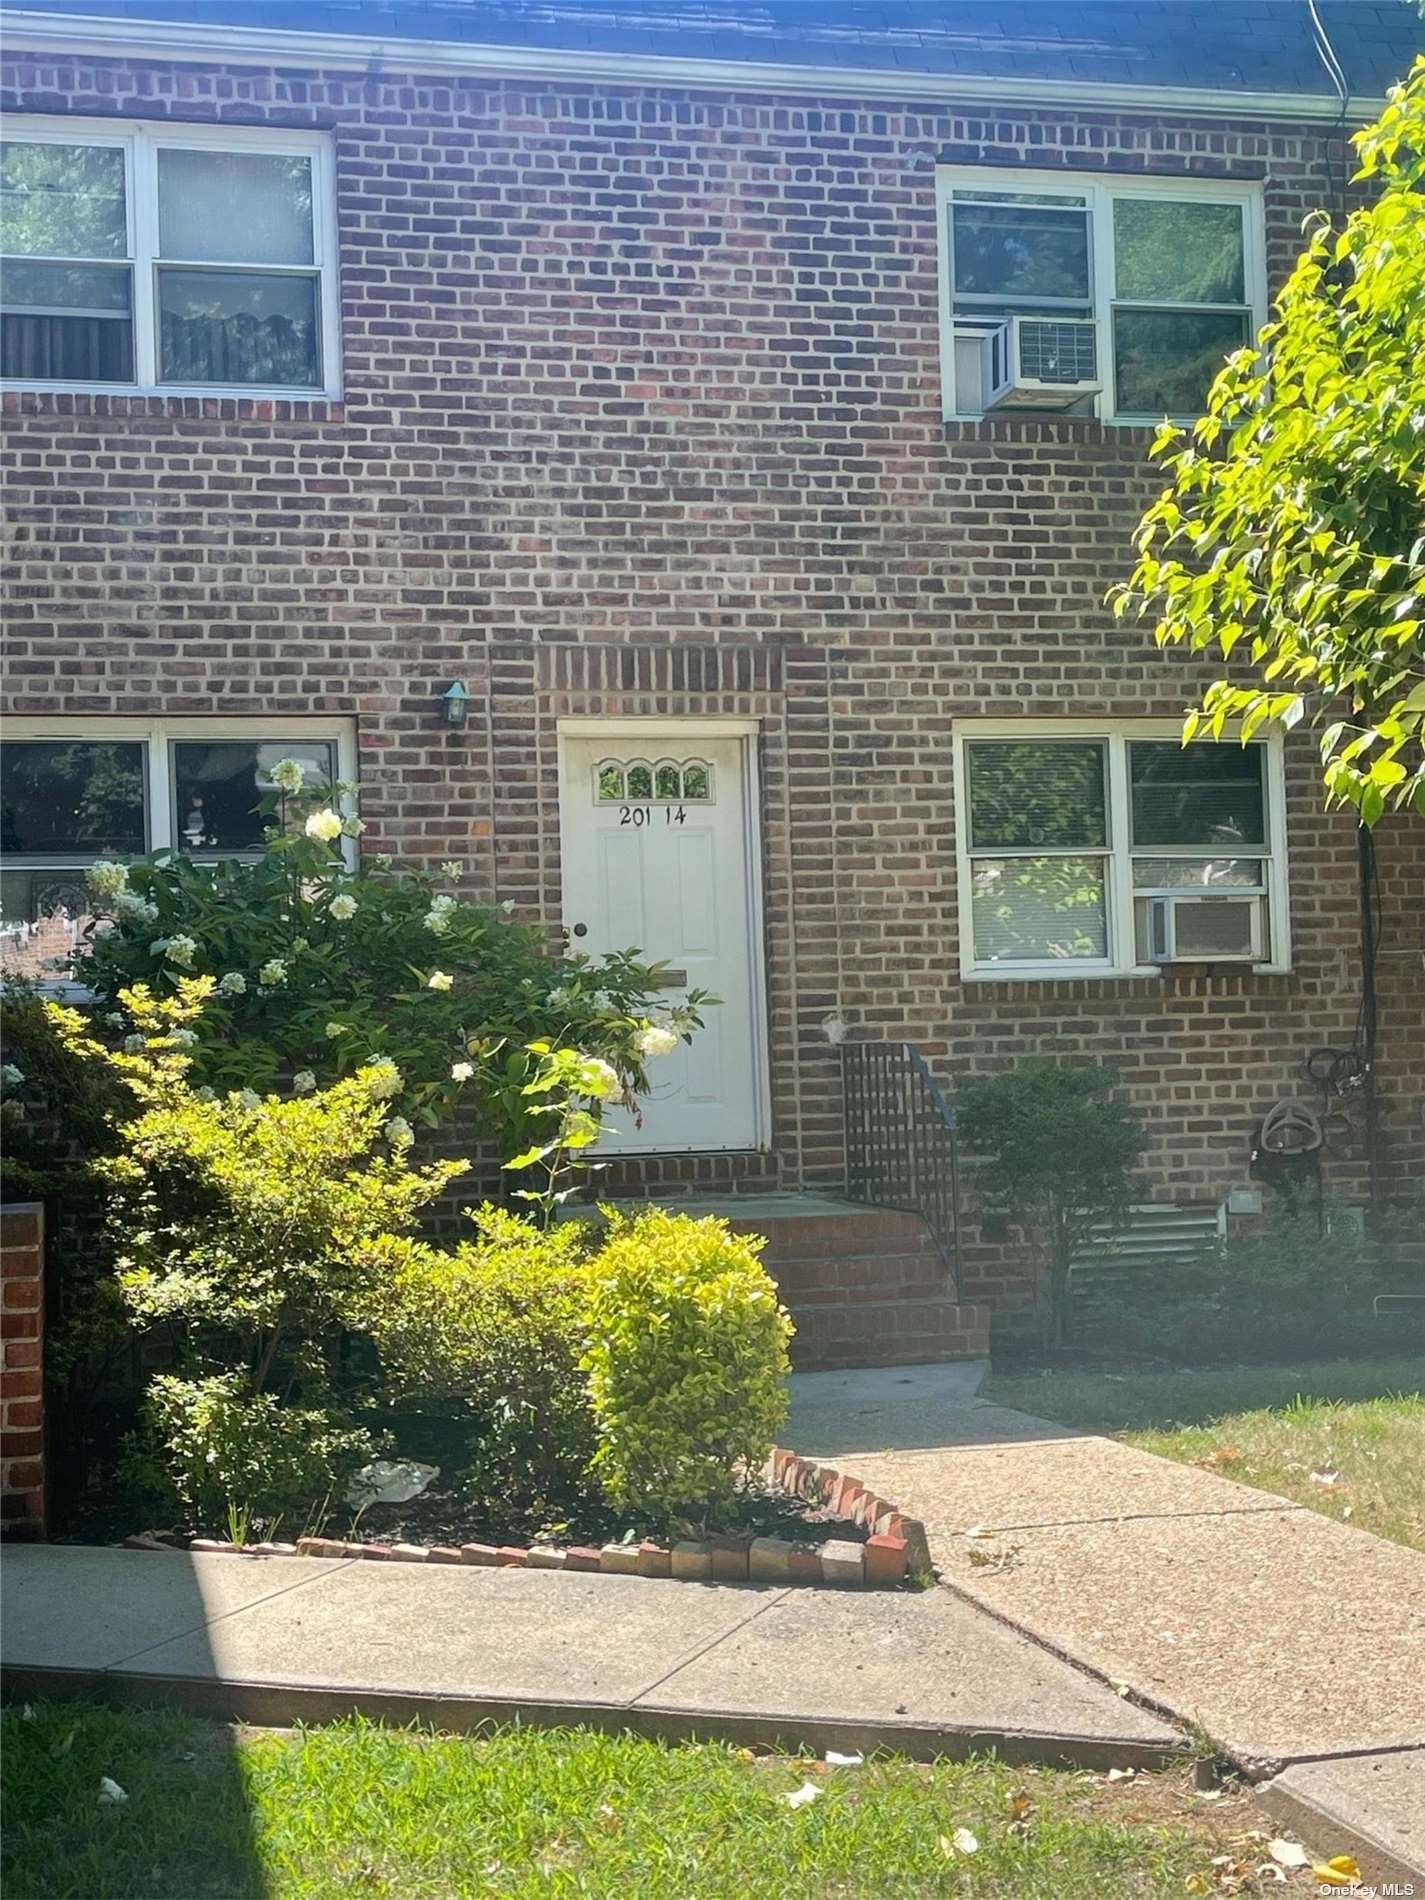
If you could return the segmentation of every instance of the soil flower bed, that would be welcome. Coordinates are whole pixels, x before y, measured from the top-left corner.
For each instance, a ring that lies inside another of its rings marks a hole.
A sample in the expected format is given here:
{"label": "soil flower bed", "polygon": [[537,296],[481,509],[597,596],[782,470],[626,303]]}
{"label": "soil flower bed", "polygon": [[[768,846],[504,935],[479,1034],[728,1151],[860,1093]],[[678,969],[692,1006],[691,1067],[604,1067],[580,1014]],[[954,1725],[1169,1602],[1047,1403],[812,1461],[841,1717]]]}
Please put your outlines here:
{"label": "soil flower bed", "polygon": [[771,1456],[762,1488],[745,1492],[745,1516],[753,1521],[738,1529],[661,1541],[631,1533],[598,1543],[540,1537],[520,1542],[475,1541],[446,1534],[449,1541],[421,1541],[408,1511],[395,1536],[351,1538],[305,1535],[291,1542],[194,1538],[185,1545],[152,1531],[124,1539],[129,1548],[272,1556],[293,1555],[326,1558],[524,1568],[708,1582],[754,1582],[846,1588],[897,1587],[930,1569],[924,1529],[852,1477],[778,1449]]}

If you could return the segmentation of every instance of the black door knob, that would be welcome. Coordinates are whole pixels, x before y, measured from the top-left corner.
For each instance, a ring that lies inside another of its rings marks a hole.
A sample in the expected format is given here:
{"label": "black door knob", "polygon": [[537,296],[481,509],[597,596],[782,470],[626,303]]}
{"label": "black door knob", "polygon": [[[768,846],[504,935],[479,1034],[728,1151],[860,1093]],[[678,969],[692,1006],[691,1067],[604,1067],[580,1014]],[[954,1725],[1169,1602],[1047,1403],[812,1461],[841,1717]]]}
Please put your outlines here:
{"label": "black door knob", "polygon": [[581,922],[574,925],[572,934],[577,938],[582,938],[588,935],[588,926]]}

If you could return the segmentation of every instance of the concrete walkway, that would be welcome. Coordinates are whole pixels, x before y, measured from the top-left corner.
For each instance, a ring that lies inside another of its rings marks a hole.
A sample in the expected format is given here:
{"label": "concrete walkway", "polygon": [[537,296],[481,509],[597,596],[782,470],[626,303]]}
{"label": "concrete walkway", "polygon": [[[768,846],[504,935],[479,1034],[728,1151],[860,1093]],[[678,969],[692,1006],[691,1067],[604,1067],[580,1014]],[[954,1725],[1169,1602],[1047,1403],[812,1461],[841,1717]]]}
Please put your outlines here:
{"label": "concrete walkway", "polygon": [[1184,1725],[1196,1726],[1256,1778],[1276,1775],[1270,1795],[1350,1827],[1382,1879],[1425,1875],[1425,1557],[1227,1479],[980,1401],[970,1368],[920,1367],[795,1379],[787,1443],[856,1477],[925,1523],[942,1582],[958,1595]]}
{"label": "concrete walkway", "polygon": [[359,1710],[402,1722],[414,1717],[462,1730],[490,1720],[579,1723],[674,1737],[717,1734],[763,1745],[898,1749],[920,1758],[992,1748],[1010,1760],[1102,1766],[1159,1764],[1183,1748],[1182,1735],[949,1592],[850,1594],[752,1585],[709,1585],[536,1571],[45,1546],[10,1548],[3,1559],[3,1659],[9,1695],[73,1694],[142,1705],[165,1700],[218,1716],[281,1725]]}
{"label": "concrete walkway", "polygon": [[1261,1796],[1320,1851],[1353,1851],[1370,1880],[1425,1878],[1425,1558],[1244,1486],[979,1401],[977,1368],[939,1366],[797,1377],[785,1443],[864,1479],[926,1525],[943,1583],[925,1594],[829,1592],[527,1571],[56,1547],[11,1548],[4,1557],[3,1657],[9,1694],[71,1693],[131,1702],[175,1701],[206,1713],[278,1725],[354,1711],[466,1730],[490,1719],[587,1724],[667,1736],[722,1735],[762,1745],[897,1749],[922,1758],[994,1747],[1005,1759],[1101,1766],[1164,1761],[1194,1724],[1264,1785]]}

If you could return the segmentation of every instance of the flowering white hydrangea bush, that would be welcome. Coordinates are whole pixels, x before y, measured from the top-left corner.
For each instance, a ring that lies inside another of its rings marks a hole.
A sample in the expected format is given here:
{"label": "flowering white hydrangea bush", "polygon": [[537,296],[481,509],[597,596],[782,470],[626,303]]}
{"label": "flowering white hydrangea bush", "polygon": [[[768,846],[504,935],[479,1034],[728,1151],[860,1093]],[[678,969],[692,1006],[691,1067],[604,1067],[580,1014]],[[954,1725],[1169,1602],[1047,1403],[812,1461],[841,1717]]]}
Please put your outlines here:
{"label": "flowering white hydrangea bush", "polygon": [[546,1101],[524,1095],[524,1083],[545,1073],[544,1043],[578,1054],[577,1073],[565,1078],[571,1104],[595,1126],[608,1104],[635,1101],[648,1085],[647,1067],[696,1031],[709,998],[693,992],[679,1012],[661,1010],[657,972],[630,954],[598,960],[554,951],[540,927],[516,920],[514,900],[483,906],[441,888],[472,868],[448,859],[436,872],[400,869],[381,853],[357,861],[355,787],[314,782],[300,760],[282,760],[268,773],[270,822],[262,857],[199,864],[184,852],[130,862],[101,859],[87,875],[101,921],[76,961],[76,973],[107,1004],[134,981],[174,991],[184,976],[211,977],[215,984],[189,1050],[196,1082],[225,1097],[233,1091],[310,1094],[357,1070],[367,1051],[379,1050],[398,1078],[389,1098],[414,1132],[461,1113],[510,1156],[544,1144]]}
{"label": "flowering white hydrangea bush", "polygon": [[663,1024],[651,1023],[639,1033],[638,1046],[642,1054],[652,1059],[670,1054],[676,1049],[679,1038],[675,1031]]}
{"label": "flowering white hydrangea bush", "polygon": [[116,860],[100,860],[91,865],[86,872],[86,881],[93,894],[102,900],[115,900],[125,892],[128,880],[127,866]]}
{"label": "flowering white hydrangea bush", "polygon": [[274,765],[269,775],[270,781],[279,791],[289,794],[298,794],[303,790],[306,774],[306,769],[302,762],[293,758],[287,758]]}
{"label": "flowering white hydrangea bush", "polygon": [[308,838],[324,842],[329,842],[342,835],[342,820],[339,814],[328,808],[310,814],[305,823],[305,833]]}

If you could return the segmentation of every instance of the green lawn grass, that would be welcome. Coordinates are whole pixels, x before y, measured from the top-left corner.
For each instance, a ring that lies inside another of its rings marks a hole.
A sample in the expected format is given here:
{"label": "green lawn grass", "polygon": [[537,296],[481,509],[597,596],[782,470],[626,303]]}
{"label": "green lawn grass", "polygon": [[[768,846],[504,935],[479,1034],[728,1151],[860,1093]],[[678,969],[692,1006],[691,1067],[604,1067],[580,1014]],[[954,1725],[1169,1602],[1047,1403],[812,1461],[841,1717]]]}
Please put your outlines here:
{"label": "green lawn grass", "polygon": [[[546,1896],[651,1900],[887,1900],[887,1896],[1002,1896],[1004,1900],[1096,1900],[1106,1896],[1176,1896],[1221,1853],[1264,1859],[1247,1830],[1271,1828],[1243,1790],[1206,1803],[1184,1769],[1108,1782],[1105,1776],[1010,1769],[991,1760],[921,1766],[891,1759],[831,1770],[809,1760],[760,1759],[721,1744],[676,1747],[579,1731],[506,1730],[479,1741],[395,1731],[352,1720],[297,1734],[235,1731],[169,1713],[124,1713],[59,1702],[4,1713],[4,1890],[8,1900],[457,1900],[467,1896]],[[809,1778],[823,1793],[795,1810],[782,1798]],[[103,1775],[129,1796],[119,1807],[98,1800]],[[978,1852],[956,1851],[953,1835],[963,1827],[977,1838]]]}
{"label": "green lawn grass", "polygon": [[1425,1550],[1425,1356],[1393,1360],[1191,1370],[1163,1373],[1061,1373],[992,1379],[985,1397],[1056,1421],[1114,1433],[1155,1454],[1204,1466],[1394,1541]]}

